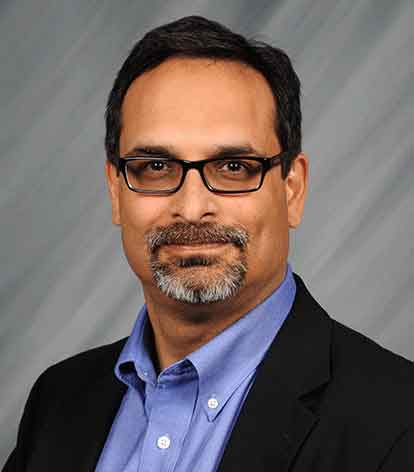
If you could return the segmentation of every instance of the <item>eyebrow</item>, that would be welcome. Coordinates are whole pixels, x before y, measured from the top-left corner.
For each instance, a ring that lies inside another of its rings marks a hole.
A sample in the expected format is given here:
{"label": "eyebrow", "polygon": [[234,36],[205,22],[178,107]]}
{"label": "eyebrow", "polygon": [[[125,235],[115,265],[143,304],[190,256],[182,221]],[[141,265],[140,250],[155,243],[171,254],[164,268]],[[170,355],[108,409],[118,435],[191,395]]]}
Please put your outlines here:
{"label": "eyebrow", "polygon": [[[208,158],[225,157],[230,157],[250,155],[254,155],[258,156],[262,155],[252,145],[245,143],[247,144],[233,145],[218,145],[214,146],[214,150],[208,154]],[[179,158],[179,153],[175,152],[172,146],[152,145],[141,144],[136,146],[126,153],[124,157],[140,155],[147,156],[158,156],[174,158]]]}

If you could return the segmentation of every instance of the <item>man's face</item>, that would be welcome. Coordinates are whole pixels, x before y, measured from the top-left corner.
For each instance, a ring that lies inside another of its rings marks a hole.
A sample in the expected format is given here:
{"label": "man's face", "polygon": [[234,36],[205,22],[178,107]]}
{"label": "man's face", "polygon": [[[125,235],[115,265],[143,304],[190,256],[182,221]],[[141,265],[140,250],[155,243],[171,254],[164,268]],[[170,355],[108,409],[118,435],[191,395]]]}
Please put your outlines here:
{"label": "man's face", "polygon": [[[107,174],[112,204],[113,223],[120,225],[124,250],[131,267],[141,281],[146,296],[161,297],[165,296],[188,303],[205,303],[231,299],[236,293],[247,300],[261,295],[266,296],[279,285],[284,276],[288,251],[288,227],[298,225],[302,213],[306,182],[306,158],[300,154],[287,180],[282,181],[280,165],[267,172],[262,188],[257,192],[230,195],[212,193],[205,187],[197,170],[190,170],[181,189],[172,195],[144,195],[128,190],[122,175],[117,176],[113,166],[107,162]],[[166,150],[171,155],[180,159],[199,160],[215,156],[219,148],[230,147],[251,148],[245,155],[272,156],[282,151],[274,129],[275,106],[273,95],[264,77],[257,71],[236,62],[173,58],[137,78],[130,86],[123,101],[120,146],[120,156],[144,154],[133,149],[140,148]]]}

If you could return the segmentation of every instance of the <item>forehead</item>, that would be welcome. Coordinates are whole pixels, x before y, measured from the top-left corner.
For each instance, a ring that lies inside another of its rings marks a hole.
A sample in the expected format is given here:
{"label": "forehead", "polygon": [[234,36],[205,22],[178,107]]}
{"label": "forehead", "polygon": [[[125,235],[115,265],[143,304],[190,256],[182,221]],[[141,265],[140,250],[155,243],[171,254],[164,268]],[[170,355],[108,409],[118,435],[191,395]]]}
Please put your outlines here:
{"label": "forehead", "polygon": [[275,145],[277,140],[274,131],[275,103],[271,89],[263,75],[254,69],[239,62],[205,59],[172,58],[134,80],[126,93],[122,106],[122,125],[120,141],[121,153],[126,152],[138,142],[144,141],[150,144],[161,144],[164,139],[168,145],[206,146],[211,142],[213,135],[215,144],[231,144],[248,141],[252,146],[266,148]]}

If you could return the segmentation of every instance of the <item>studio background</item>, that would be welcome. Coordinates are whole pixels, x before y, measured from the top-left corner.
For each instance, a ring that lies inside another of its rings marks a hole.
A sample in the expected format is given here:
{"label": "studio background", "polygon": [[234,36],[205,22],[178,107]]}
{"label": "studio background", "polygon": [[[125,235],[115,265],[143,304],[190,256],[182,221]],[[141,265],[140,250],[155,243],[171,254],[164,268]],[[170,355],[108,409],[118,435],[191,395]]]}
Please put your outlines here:
{"label": "studio background", "polygon": [[248,37],[264,40],[287,50],[302,81],[303,149],[310,155],[310,188],[302,226],[292,234],[290,263],[331,316],[379,341],[383,346],[414,360],[413,290],[414,286],[413,214],[414,148],[414,1],[410,0],[333,0],[245,1],[197,0],[163,1],[3,0],[0,5],[0,164],[1,243],[0,248],[0,465],[4,462],[15,442],[18,422],[31,385],[47,366],[79,351],[128,335],[143,299],[142,292],[123,255],[118,229],[111,224],[110,206],[104,179],[104,107],[115,75],[136,40],[152,27],[195,13],[217,20]]}

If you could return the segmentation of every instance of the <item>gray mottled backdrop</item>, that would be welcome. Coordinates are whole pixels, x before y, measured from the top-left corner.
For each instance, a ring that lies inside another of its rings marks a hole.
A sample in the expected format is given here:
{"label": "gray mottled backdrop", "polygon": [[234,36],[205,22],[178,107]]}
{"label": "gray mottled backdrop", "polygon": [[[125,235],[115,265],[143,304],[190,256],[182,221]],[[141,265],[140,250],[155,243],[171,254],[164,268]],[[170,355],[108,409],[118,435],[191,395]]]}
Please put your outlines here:
{"label": "gray mottled backdrop", "polygon": [[76,352],[127,335],[142,301],[142,292],[124,258],[117,229],[111,226],[110,209],[104,178],[104,105],[115,74],[135,41],[148,29],[188,14],[200,14],[218,20],[240,32],[285,48],[292,58],[303,83],[304,147],[311,159],[310,190],[303,226],[292,236],[291,263],[333,317],[365,333],[387,347],[414,360],[413,282],[414,80],[414,2],[410,0],[254,0],[106,1],[4,0],[0,4],[0,165],[1,244],[0,249],[0,389],[0,464],[11,449],[25,399],[34,380],[48,365]]}

